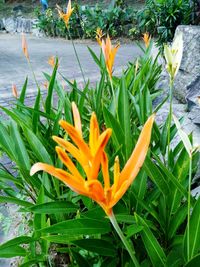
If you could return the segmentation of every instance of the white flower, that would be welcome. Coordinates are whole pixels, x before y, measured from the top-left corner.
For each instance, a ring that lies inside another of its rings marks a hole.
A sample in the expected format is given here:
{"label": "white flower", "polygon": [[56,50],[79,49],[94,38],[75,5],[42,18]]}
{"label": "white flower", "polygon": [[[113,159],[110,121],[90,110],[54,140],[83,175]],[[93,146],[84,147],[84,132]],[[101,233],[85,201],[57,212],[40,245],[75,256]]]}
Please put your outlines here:
{"label": "white flower", "polygon": [[181,32],[177,34],[171,46],[165,45],[164,48],[164,54],[166,61],[166,68],[168,72],[171,77],[171,79],[174,79],[180,67],[183,51],[183,37]]}

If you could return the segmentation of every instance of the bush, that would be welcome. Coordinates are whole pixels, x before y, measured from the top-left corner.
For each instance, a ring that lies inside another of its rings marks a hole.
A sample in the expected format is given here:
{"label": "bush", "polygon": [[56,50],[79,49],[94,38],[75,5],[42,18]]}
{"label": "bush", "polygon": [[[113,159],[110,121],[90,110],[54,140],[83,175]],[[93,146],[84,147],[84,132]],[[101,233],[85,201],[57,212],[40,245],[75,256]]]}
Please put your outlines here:
{"label": "bush", "polygon": [[[107,146],[106,152],[109,160],[109,172],[113,181],[113,166],[117,154],[120,162],[120,170],[115,167],[115,174],[124,167],[137,141],[142,127],[149,116],[160,108],[164,102],[155,107],[152,101],[162,92],[156,87],[161,71],[161,66],[150,55],[151,45],[138,60],[129,64],[121,76],[109,79],[102,52],[99,57],[89,48],[91,55],[101,71],[100,81],[93,87],[89,82],[81,89],[76,81],[71,82],[62,76],[71,90],[64,90],[57,76],[58,61],[56,61],[51,75],[44,73],[49,85],[46,97],[42,96],[39,88],[33,107],[29,107],[25,103],[28,80],[26,80],[20,94],[11,109],[0,107],[7,115],[6,119],[0,118],[0,149],[15,163],[14,170],[18,173],[14,174],[2,166],[0,168],[0,188],[3,193],[0,197],[0,203],[15,203],[19,208],[19,212],[27,215],[29,232],[0,245],[0,257],[9,257],[21,256],[22,266],[59,266],[55,259],[52,255],[62,256],[68,266],[133,266],[131,259],[119,238],[116,234],[103,210],[91,199],[76,193],[63,183],[56,179],[51,175],[44,172],[39,172],[30,177],[30,169],[33,164],[39,161],[67,170],[55,152],[55,143],[51,136],[57,136],[71,142],[67,133],[60,128],[59,121],[63,119],[73,125],[72,102],[76,102],[81,115],[82,127],[84,140],[89,140],[90,129],[89,118],[94,110],[99,123],[101,133],[106,128],[113,128],[112,136]],[[137,177],[127,192],[114,208],[114,212],[129,245],[134,252],[140,266],[172,266],[175,262],[177,267],[186,266],[198,266],[200,246],[200,198],[196,199],[191,196],[189,204],[190,188],[189,177],[193,178],[196,170],[199,153],[195,150],[190,158],[182,140],[179,140],[173,148],[170,145],[169,156],[166,152],[168,140],[173,143],[177,130],[174,124],[170,125],[168,137],[167,120],[160,124],[154,123],[151,143],[147,157]],[[86,180],[86,175],[78,162],[73,158],[70,162]],[[102,171],[97,179],[102,183]],[[190,219],[190,228],[188,224],[188,215]]]}
{"label": "bush", "polygon": [[147,0],[144,9],[138,12],[138,26],[141,32],[145,32],[146,31],[158,37],[157,41],[158,45],[172,41],[176,28],[179,24],[184,24],[188,25],[193,23],[193,19],[192,15],[194,6],[193,7],[192,1],[184,0]]}
{"label": "bush", "polygon": [[[77,5],[75,5],[75,10],[72,15],[70,19],[70,31],[73,38],[95,38],[97,28],[100,27],[104,32],[109,34],[113,37],[122,36],[128,35],[128,30],[126,30],[126,24],[132,24],[135,18],[135,12],[130,8],[121,8],[120,6],[112,7],[110,6],[107,10],[103,10],[97,5],[94,7],[87,7],[83,10]],[[36,15],[38,19],[37,27],[47,35],[50,36],[68,37],[68,34],[64,24],[58,16],[56,11],[49,9],[43,14],[37,8]]]}

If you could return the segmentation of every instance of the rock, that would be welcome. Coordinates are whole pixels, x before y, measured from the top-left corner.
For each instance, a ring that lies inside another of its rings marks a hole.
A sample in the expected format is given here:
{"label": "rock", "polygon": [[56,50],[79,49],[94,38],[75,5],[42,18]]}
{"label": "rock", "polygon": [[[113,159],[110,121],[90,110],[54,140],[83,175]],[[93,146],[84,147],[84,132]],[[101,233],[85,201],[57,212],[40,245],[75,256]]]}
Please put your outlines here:
{"label": "rock", "polygon": [[15,19],[13,18],[8,18],[3,20],[4,24],[4,25],[6,32],[13,33],[14,33],[16,28],[15,27]]}
{"label": "rock", "polygon": [[193,83],[197,78],[199,76],[200,70],[200,59],[199,61],[200,55],[200,26],[186,26],[182,25],[177,27],[176,31],[175,36],[180,32],[184,33],[183,34],[183,38],[184,46],[183,56],[179,72],[178,73],[175,81],[175,85],[174,96],[179,100],[184,103],[186,102],[186,96],[188,92],[189,87],[191,91],[191,87]]}
{"label": "rock", "polygon": [[0,19],[0,31],[6,30],[5,29],[4,23],[2,19]]}
{"label": "rock", "polygon": [[198,98],[200,95],[200,75],[198,75],[196,79],[188,86],[188,91],[186,97],[186,98],[188,105],[188,109],[190,113],[189,115],[191,120],[196,124],[200,126],[200,115],[199,117],[200,111],[200,107],[198,102]]}

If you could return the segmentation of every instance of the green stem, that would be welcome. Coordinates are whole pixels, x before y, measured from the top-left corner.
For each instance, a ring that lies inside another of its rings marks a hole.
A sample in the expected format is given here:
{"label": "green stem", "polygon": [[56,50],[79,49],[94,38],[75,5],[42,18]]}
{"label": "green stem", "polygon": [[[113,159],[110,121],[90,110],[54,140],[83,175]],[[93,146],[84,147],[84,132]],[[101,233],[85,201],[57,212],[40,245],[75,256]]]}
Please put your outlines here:
{"label": "green stem", "polygon": [[113,97],[115,109],[116,114],[118,121],[119,121],[117,109],[117,105],[116,96],[114,90],[112,79],[113,78],[109,76],[111,87],[111,89]]}
{"label": "green stem", "polygon": [[75,53],[76,58],[81,72],[85,85],[86,85],[86,82],[83,70],[79,59],[78,54],[76,49],[72,38],[70,32],[68,28],[68,33],[71,41],[72,43],[73,48]]}
{"label": "green stem", "polygon": [[131,247],[129,243],[125,237],[119,226],[115,217],[113,213],[112,212],[110,216],[109,214],[109,218],[112,224],[120,238],[128,252],[133,262],[135,267],[139,267],[140,266],[135,256],[135,252]]}
{"label": "green stem", "polygon": [[190,158],[189,165],[189,175],[188,192],[188,209],[187,214],[188,212],[187,217],[187,258],[189,262],[190,258],[190,217],[191,201],[191,188],[192,172],[192,152],[191,155],[188,157]]}
{"label": "green stem", "polygon": [[168,161],[168,165],[169,167],[170,153],[170,132],[172,117],[172,107],[173,95],[173,91],[174,81],[171,77],[170,79],[170,87],[169,98],[170,104],[169,109],[169,113],[168,128],[168,144],[167,151]]}

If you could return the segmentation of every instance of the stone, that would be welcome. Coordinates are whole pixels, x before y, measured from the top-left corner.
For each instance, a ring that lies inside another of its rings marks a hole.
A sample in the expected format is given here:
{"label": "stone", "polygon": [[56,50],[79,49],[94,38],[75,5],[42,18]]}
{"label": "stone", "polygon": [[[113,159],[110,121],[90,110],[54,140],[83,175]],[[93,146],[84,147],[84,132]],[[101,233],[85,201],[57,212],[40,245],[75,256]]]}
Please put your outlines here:
{"label": "stone", "polygon": [[186,103],[186,96],[188,92],[188,88],[191,88],[191,84],[195,81],[198,76],[200,72],[200,59],[199,61],[200,55],[200,26],[195,26],[187,25],[189,26],[181,25],[176,28],[175,36],[180,32],[184,33],[183,34],[183,43],[184,47],[182,60],[180,68],[178,73],[176,77],[175,84],[174,96],[183,103]]}
{"label": "stone", "polygon": [[186,98],[188,105],[188,110],[190,113],[190,119],[196,124],[200,126],[200,115],[199,117],[200,111],[200,106],[198,102],[198,97],[200,97],[200,74],[188,87],[188,91],[186,97]]}
{"label": "stone", "polygon": [[0,19],[0,31],[6,30],[5,29],[5,28],[4,24],[3,19]]}
{"label": "stone", "polygon": [[15,19],[13,18],[5,18],[7,19],[3,19],[3,21],[5,28],[6,32],[13,33],[17,30],[14,29],[16,29],[15,24]]}

